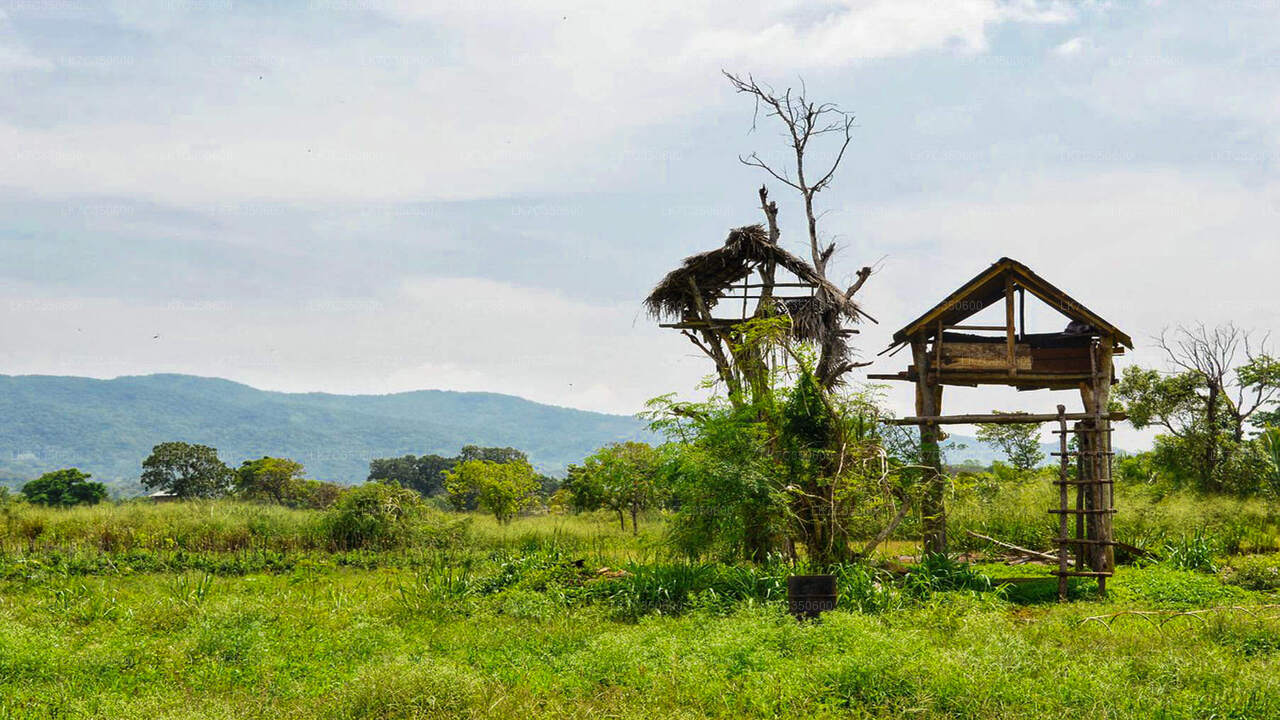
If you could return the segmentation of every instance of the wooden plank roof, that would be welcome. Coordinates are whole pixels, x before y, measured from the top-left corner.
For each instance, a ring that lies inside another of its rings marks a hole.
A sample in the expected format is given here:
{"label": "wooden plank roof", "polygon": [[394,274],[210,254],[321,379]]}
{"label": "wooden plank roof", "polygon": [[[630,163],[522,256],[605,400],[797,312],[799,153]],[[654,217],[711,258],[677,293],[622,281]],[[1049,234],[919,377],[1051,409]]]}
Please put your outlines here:
{"label": "wooden plank roof", "polygon": [[1007,279],[1012,277],[1014,283],[1069,318],[1089,324],[1100,334],[1109,334],[1126,347],[1133,349],[1132,339],[1128,335],[1034,272],[1026,265],[1004,256],[927,312],[895,333],[893,339],[893,346],[909,342],[911,337],[923,331],[929,337],[936,333],[937,324],[954,325],[1003,299]]}

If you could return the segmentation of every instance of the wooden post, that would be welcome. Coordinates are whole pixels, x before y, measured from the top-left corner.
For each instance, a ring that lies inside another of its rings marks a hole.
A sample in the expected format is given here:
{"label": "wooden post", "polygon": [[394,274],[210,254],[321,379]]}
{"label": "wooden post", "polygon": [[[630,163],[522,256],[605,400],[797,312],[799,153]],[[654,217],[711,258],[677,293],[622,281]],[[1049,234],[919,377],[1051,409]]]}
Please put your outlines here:
{"label": "wooden post", "polygon": [[1066,602],[1068,595],[1068,578],[1066,574],[1068,570],[1069,527],[1068,522],[1068,482],[1070,478],[1069,467],[1066,409],[1064,405],[1058,405],[1060,450],[1059,507],[1058,554],[1058,594],[1060,602]]}
{"label": "wooden post", "polygon": [[[935,476],[927,479],[928,483],[922,502],[924,551],[934,553],[945,553],[947,548],[942,459],[939,446],[940,434],[939,425],[923,421],[920,425],[920,464],[934,469]],[[924,332],[910,339],[916,371],[916,408],[919,416],[937,416],[941,414],[942,386],[936,382],[936,377],[930,370],[931,361]],[[942,339],[940,335],[934,341],[940,345]]]}
{"label": "wooden post", "polygon": [[[1095,377],[1094,397],[1095,407],[1098,417],[1097,448],[1098,508],[1109,511],[1114,506],[1111,452],[1112,448],[1110,420],[1107,415],[1113,374],[1113,357],[1115,341],[1112,336],[1103,336],[1098,347],[1098,359]],[[1099,544],[1101,569],[1107,571],[1114,570],[1113,519],[1110,511],[1099,514],[1099,539],[1103,544]],[[1104,595],[1106,578],[1099,579],[1099,589]]]}

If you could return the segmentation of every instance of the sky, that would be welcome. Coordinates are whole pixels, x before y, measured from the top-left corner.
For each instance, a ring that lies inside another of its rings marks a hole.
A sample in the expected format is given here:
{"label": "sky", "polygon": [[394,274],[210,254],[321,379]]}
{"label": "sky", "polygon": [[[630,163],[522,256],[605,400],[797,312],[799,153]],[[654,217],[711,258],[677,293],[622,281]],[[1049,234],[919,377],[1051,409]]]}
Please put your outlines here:
{"label": "sky", "polygon": [[[711,366],[684,338],[657,328],[639,305],[650,288],[685,256],[718,246],[730,228],[761,221],[755,189],[765,182],[780,202],[784,245],[803,253],[804,217],[786,188],[737,160],[746,153],[783,161],[784,141],[720,75],[724,68],[782,87],[799,86],[856,114],[855,136],[833,185],[818,196],[821,235],[840,246],[830,274],[841,282],[866,263],[877,269],[858,297],[880,324],[863,326],[858,348],[871,360],[896,330],[1003,255],[1019,259],[1134,337],[1138,348],[1119,363],[1160,365],[1151,337],[1176,324],[1234,322],[1261,331],[1280,328],[1280,164],[1280,2],[1060,2],[994,0],[827,2],[400,2],[375,0],[98,2],[0,1],[0,373],[114,376],[164,371],[219,376],[272,390],[380,393],[429,388],[496,391],[563,406],[627,414],[664,392],[692,395]],[[946,411],[1037,410],[1079,403],[1075,394],[956,388],[946,393]],[[885,401],[900,414],[911,410],[912,389],[891,387]],[[894,372],[903,366],[901,354],[861,372]],[[1140,445],[1150,436],[1124,429],[1116,445]],[[1041,330],[1059,330],[1057,318],[1033,315]]]}

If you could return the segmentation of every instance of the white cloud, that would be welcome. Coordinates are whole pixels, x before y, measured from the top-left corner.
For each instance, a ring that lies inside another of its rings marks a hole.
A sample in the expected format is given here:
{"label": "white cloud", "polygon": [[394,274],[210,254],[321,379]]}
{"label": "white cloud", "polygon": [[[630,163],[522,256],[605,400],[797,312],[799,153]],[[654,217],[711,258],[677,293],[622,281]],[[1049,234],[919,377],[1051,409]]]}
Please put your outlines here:
{"label": "white cloud", "polygon": [[1081,53],[1087,47],[1087,42],[1085,38],[1081,37],[1074,37],[1054,47],[1054,53],[1060,56],[1067,57],[1073,56]]}
{"label": "white cloud", "polygon": [[[241,7],[213,14],[195,4],[163,3],[164,13],[141,12],[125,3],[118,8],[117,21],[152,36],[136,57],[109,53],[62,58],[59,67],[84,83],[76,104],[94,112],[68,115],[63,104],[49,103],[61,116],[41,123],[0,119],[0,145],[8,161],[0,166],[0,184],[54,194],[120,194],[177,202],[241,199],[423,200],[486,197],[655,181],[668,171],[661,158],[637,157],[627,138],[696,114],[731,97],[718,70],[747,65],[781,79],[809,70],[934,50],[980,53],[992,28],[1008,22],[1058,22],[1067,17],[1053,6],[980,0],[941,4],[915,0],[883,0],[816,5],[794,1],[751,8],[722,0],[713,3],[601,4],[592,2],[488,4],[320,3],[311,15],[376,10],[395,23],[334,45],[314,24]],[[273,38],[269,45],[244,36],[250,27]]]}

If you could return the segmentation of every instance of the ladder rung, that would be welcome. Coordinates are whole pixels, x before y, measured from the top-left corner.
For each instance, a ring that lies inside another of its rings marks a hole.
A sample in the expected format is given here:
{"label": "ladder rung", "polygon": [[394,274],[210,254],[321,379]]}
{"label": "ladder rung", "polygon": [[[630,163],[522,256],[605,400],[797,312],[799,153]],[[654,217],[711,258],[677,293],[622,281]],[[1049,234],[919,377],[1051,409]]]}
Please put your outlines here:
{"label": "ladder rung", "polygon": [[1096,456],[1100,455],[1109,456],[1114,456],[1115,453],[1110,451],[1068,451],[1067,453],[1055,452],[1051,452],[1050,455],[1055,456]]}
{"label": "ladder rung", "polygon": [[1068,545],[1075,544],[1085,544],[1094,545],[1113,546],[1118,544],[1113,541],[1109,541],[1086,539],[1062,538],[1055,538],[1055,543]]}
{"label": "ladder rung", "polygon": [[1047,512],[1054,514],[1113,514],[1117,511],[1113,508],[1108,509],[1051,509]]}
{"label": "ladder rung", "polygon": [[1110,485],[1114,485],[1114,480],[1106,480],[1073,481],[1068,481],[1056,480],[1051,482],[1056,485],[1076,485],[1080,486],[1097,485],[1101,485],[1105,484]]}
{"label": "ladder rung", "polygon": [[1051,571],[1049,574],[1060,577],[1093,577],[1097,578],[1112,577],[1114,573],[1110,571],[1103,571],[1099,572],[1089,571]]}
{"label": "ladder rung", "polygon": [[1073,429],[1065,431],[1059,430],[1050,430],[1054,434],[1062,434],[1066,433],[1073,434],[1080,433],[1113,432],[1114,428],[1099,429],[1097,428],[1085,428],[1078,430]]}

